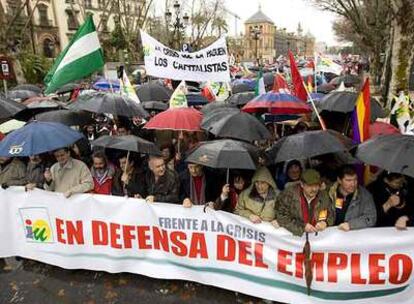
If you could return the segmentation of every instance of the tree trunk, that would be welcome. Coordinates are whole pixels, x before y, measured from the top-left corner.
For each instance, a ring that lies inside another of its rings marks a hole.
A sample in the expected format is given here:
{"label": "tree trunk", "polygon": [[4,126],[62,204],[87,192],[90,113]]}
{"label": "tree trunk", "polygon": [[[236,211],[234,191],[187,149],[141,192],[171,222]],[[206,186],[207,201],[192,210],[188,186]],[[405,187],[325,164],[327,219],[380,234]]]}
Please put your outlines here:
{"label": "tree trunk", "polygon": [[413,17],[412,4],[407,0],[391,0],[394,16],[391,27],[394,32],[394,37],[392,47],[391,65],[392,67],[390,84],[388,94],[388,101],[401,90],[407,92],[408,88],[409,80],[410,67],[412,55],[413,31],[410,25]]}

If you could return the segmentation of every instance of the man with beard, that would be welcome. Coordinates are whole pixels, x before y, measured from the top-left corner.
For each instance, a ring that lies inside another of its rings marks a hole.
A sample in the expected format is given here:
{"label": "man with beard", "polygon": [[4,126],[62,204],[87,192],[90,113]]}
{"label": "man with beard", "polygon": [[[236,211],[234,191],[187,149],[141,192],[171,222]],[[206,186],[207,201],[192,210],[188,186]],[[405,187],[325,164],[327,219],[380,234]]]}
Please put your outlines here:
{"label": "man with beard", "polygon": [[112,193],[113,178],[115,171],[114,167],[109,164],[105,154],[100,151],[96,151],[92,156],[93,164],[91,168],[91,172],[94,182],[94,186],[93,193],[100,194],[111,195]]}

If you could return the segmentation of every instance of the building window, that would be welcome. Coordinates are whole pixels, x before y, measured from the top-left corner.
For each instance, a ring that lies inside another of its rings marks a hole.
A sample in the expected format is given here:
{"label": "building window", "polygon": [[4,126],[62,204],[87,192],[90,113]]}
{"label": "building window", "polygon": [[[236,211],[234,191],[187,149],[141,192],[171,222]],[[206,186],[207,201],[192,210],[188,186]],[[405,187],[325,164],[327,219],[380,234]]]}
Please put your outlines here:
{"label": "building window", "polygon": [[92,0],[84,0],[85,2],[85,7],[88,8],[92,8]]}
{"label": "building window", "polygon": [[51,39],[47,38],[43,41],[43,53],[45,57],[50,58],[54,58],[54,43]]}
{"label": "building window", "polygon": [[67,15],[67,22],[69,30],[74,30],[78,28],[78,21],[75,14],[74,15],[73,11],[68,10],[66,11]]}
{"label": "building window", "polygon": [[98,6],[99,8],[103,8],[105,5],[105,1],[103,0],[98,0]]}
{"label": "building window", "polygon": [[48,18],[48,8],[47,6],[42,4],[38,6],[39,20],[40,25],[47,26],[51,25]]}

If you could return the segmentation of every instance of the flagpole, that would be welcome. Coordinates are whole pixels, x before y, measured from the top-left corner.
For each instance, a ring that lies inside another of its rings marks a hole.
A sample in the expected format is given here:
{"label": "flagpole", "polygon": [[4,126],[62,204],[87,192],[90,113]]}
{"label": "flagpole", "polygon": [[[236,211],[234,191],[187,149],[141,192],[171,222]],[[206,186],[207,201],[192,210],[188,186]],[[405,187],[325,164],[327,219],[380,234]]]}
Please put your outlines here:
{"label": "flagpole", "polygon": [[317,93],[317,58],[315,53],[314,56],[314,68],[315,68],[314,70],[315,74],[314,79],[314,83],[315,93]]}
{"label": "flagpole", "polygon": [[322,128],[322,130],[326,130],[326,128],[325,124],[318,111],[315,104],[313,99],[310,94],[304,82],[303,81],[303,85],[307,94],[308,98],[310,101],[314,111],[315,112],[320,124]]}

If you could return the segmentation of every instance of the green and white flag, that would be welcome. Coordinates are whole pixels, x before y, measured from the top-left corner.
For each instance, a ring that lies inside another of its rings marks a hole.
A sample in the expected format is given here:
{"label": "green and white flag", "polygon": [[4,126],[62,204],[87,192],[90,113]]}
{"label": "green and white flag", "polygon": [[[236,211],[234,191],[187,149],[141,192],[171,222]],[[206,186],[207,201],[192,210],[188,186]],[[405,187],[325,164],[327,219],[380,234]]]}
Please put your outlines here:
{"label": "green and white flag", "polygon": [[128,77],[124,69],[122,69],[122,77],[118,80],[120,80],[120,91],[121,95],[127,96],[129,98],[133,100],[137,103],[140,103],[140,100],[133,87],[130,82]]}
{"label": "green and white flag", "polygon": [[188,107],[187,98],[186,99],[187,89],[186,85],[185,80],[181,81],[177,88],[175,90],[170,99],[169,104],[170,104],[169,108],[175,108]]}
{"label": "green and white flag", "polygon": [[257,76],[256,83],[255,92],[255,96],[260,96],[258,95],[264,94],[266,93],[264,81],[262,70],[260,70]]}
{"label": "green and white flag", "polygon": [[89,15],[84,23],[75,34],[69,44],[61,53],[56,60],[54,65],[45,77],[44,81],[47,86],[44,94],[49,94],[54,92],[62,86],[72,81],[78,80],[88,76],[94,72],[100,70],[104,65],[103,51],[100,44],[93,20],[92,16]]}

